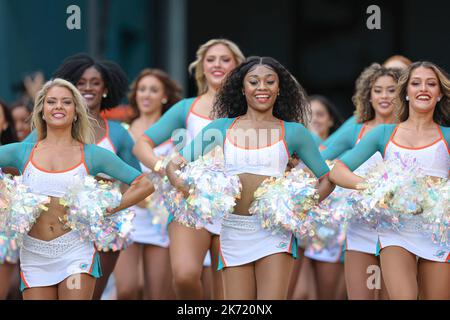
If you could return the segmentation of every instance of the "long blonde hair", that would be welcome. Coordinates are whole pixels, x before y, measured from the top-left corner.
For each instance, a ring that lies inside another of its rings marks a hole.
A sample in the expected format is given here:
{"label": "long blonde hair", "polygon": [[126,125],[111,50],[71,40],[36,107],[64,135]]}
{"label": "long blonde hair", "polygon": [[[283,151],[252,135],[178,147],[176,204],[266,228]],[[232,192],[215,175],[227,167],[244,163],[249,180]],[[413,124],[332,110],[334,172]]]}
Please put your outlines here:
{"label": "long blonde hair", "polygon": [[397,108],[396,113],[400,122],[406,121],[409,116],[409,103],[406,99],[407,93],[407,89],[410,78],[413,71],[420,67],[431,69],[437,76],[442,95],[440,102],[438,102],[434,110],[433,119],[437,124],[444,126],[450,126],[450,80],[448,74],[442,69],[433,63],[426,61],[418,61],[409,66],[407,70],[403,72],[401,77],[400,77],[397,89],[397,101],[396,106]]}
{"label": "long blonde hair", "polygon": [[231,51],[236,62],[236,66],[240,65],[245,59],[243,54],[237,45],[233,42],[229,40],[225,39],[212,39],[205,43],[200,46],[196,53],[196,60],[190,64],[188,69],[190,73],[195,75],[196,82],[199,96],[207,92],[208,88],[206,78],[204,74],[203,65],[203,61],[208,50],[213,46],[220,44],[224,45]]}
{"label": "long blonde hair", "polygon": [[73,138],[78,141],[84,144],[89,144],[94,142],[94,131],[91,125],[92,118],[88,115],[86,102],[76,87],[71,83],[65,80],[58,78],[56,78],[45,83],[41,90],[38,93],[35,99],[35,104],[32,115],[32,128],[36,129],[38,142],[39,141],[47,137],[47,125],[43,118],[44,101],[49,90],[54,87],[61,87],[66,88],[71,92],[75,106],[75,115],[77,120],[73,122],[71,132]]}

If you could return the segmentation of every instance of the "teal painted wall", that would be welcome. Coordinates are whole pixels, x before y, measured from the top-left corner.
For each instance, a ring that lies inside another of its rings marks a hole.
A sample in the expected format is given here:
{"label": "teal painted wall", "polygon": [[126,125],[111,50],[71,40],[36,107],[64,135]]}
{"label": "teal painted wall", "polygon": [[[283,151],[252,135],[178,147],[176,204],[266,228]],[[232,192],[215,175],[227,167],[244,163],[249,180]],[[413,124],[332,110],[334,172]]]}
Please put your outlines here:
{"label": "teal painted wall", "polygon": [[[99,28],[102,48],[101,57],[118,62],[124,69],[130,78],[135,77],[141,68],[151,65],[152,60],[151,53],[152,44],[151,39],[151,1],[147,0],[50,0],[0,0],[0,97],[10,102],[18,98],[12,89],[12,85],[20,82],[25,75],[38,70],[43,71],[47,80],[65,57],[80,52],[89,52],[89,35],[92,31],[92,27],[89,23],[89,1],[97,1],[98,7],[98,18],[96,23]],[[74,4],[79,6],[81,10],[81,30],[69,30],[66,26],[66,21],[69,16],[66,12],[67,7]]]}

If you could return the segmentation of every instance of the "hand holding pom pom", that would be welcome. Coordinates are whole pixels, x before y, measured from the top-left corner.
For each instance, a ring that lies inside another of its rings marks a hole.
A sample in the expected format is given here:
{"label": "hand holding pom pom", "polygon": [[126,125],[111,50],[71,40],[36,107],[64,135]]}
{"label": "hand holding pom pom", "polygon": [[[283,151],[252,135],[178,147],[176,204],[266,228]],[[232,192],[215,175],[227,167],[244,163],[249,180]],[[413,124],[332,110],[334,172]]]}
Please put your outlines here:
{"label": "hand holding pom pom", "polygon": [[389,228],[398,229],[403,226],[403,221],[409,215],[415,215],[420,214],[430,207],[431,203],[427,190],[426,177],[419,167],[416,159],[411,158],[396,154],[396,158],[383,161],[371,167],[367,172],[365,179],[366,183],[360,185],[359,191],[354,192],[350,194],[349,199],[353,207],[353,215],[352,219],[360,221],[369,225],[375,228]]}
{"label": "hand holding pom pom", "polygon": [[259,216],[263,227],[270,230],[274,233],[290,231],[296,233],[301,229],[306,217],[308,211],[318,203],[319,195],[317,191],[317,179],[313,177],[308,173],[301,169],[295,168],[286,173],[284,177],[266,179],[255,192],[253,201],[249,210],[250,214]]}
{"label": "hand holding pom pom", "polygon": [[66,195],[59,200],[61,204],[68,207],[68,212],[62,221],[67,227],[78,231],[82,239],[88,239],[95,242],[98,249],[103,251],[114,250],[120,250],[126,247],[131,241],[130,237],[133,229],[132,224],[132,220],[135,214],[132,210],[124,210],[117,212],[116,208],[120,205],[122,195],[119,188],[110,182],[98,181],[92,176],[77,177],[73,185],[68,187]]}
{"label": "hand holding pom pom", "polygon": [[19,248],[22,244],[23,236],[29,232],[40,215],[42,211],[48,210],[47,205],[50,201],[49,197],[32,193],[31,189],[22,183],[22,176],[12,178],[3,174],[0,170],[0,233],[6,240],[2,242],[3,247],[8,245],[9,249],[0,249],[11,253],[12,248]]}
{"label": "hand holding pom pom", "polygon": [[223,217],[226,213],[231,213],[235,205],[235,200],[240,196],[241,188],[239,177],[235,175],[229,175],[226,171],[223,157],[223,153],[221,149],[215,149],[213,153],[200,158],[193,162],[189,163],[179,172],[179,176],[185,186],[189,186],[189,189],[182,189],[182,192],[171,192],[170,197],[175,220],[184,225],[191,227],[200,228],[212,222],[216,219]]}

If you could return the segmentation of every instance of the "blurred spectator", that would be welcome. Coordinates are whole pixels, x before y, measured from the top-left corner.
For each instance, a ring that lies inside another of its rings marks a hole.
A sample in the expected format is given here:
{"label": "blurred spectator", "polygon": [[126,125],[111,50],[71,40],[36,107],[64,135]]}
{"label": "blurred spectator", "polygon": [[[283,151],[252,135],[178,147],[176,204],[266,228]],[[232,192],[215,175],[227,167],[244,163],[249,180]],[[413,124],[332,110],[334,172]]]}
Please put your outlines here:
{"label": "blurred spectator", "polygon": [[15,102],[11,108],[11,112],[14,123],[15,130],[19,141],[23,141],[28,135],[31,131],[31,108],[24,103],[20,102]]}

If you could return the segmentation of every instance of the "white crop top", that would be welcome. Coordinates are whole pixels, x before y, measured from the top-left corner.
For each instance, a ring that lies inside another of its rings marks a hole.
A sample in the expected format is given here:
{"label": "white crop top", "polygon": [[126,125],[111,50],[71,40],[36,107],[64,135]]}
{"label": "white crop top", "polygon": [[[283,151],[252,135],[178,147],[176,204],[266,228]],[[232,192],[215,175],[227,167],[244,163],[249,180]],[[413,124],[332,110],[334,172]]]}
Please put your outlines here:
{"label": "white crop top", "polygon": [[444,178],[448,178],[450,166],[450,156],[446,144],[442,138],[428,146],[420,148],[410,148],[399,145],[391,140],[387,143],[385,154],[385,159],[395,158],[395,153],[405,154],[416,159],[418,162],[420,167],[426,175]]}
{"label": "white crop top", "polygon": [[272,145],[260,148],[248,149],[237,146],[226,137],[224,145],[224,151],[225,165],[228,171],[232,174],[250,173],[252,174],[276,177],[280,177],[284,175],[289,158],[289,153],[283,138]]}
{"label": "white crop top", "polygon": [[30,159],[25,167],[22,178],[24,184],[30,187],[32,192],[38,194],[60,198],[66,193],[66,189],[74,183],[75,176],[83,177],[89,174],[84,161],[84,151],[82,147],[82,161],[72,168],[62,171],[48,171],[38,167],[32,160],[34,152],[34,148],[30,156]]}

